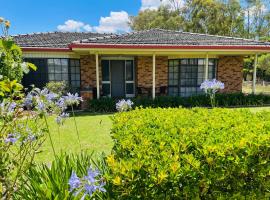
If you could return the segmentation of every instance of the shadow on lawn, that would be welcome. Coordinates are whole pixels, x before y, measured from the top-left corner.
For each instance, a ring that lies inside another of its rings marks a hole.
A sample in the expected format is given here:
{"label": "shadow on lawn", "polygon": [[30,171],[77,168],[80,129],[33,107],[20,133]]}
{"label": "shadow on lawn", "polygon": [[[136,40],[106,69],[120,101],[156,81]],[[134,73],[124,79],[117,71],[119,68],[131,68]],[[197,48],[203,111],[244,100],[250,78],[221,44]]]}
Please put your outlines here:
{"label": "shadow on lawn", "polygon": [[[107,115],[111,115],[115,114],[115,112],[105,113],[95,113],[87,111],[77,110],[78,111],[74,111],[75,117],[79,117],[90,116],[100,116]],[[72,114],[70,110],[69,112],[71,114]]]}

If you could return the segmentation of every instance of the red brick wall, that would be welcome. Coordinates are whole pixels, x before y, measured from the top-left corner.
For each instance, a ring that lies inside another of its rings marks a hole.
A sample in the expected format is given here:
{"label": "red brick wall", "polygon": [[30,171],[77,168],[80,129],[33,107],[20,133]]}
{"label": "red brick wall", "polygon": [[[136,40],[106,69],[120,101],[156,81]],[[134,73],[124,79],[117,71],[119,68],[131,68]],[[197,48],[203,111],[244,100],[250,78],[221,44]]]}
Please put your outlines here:
{"label": "red brick wall", "polygon": [[[96,66],[95,55],[84,55],[80,57],[81,71],[81,88],[84,88],[89,86],[92,87],[96,87]],[[101,67],[99,67],[100,87],[101,85],[101,79],[102,78],[101,71]],[[102,65],[98,65],[100,66]],[[100,62],[100,59],[99,60]]]}
{"label": "red brick wall", "polygon": [[225,89],[221,91],[223,92],[228,93],[238,92],[242,92],[242,87],[243,71],[242,73],[243,67],[243,57],[238,56],[223,56],[218,59],[217,75],[217,80],[222,81],[225,85]]}
{"label": "red brick wall", "polygon": [[[152,88],[152,77],[153,79],[152,72],[152,56],[138,56],[137,59],[137,86],[139,87],[148,88]],[[160,86],[168,86],[168,57],[164,56],[157,56],[156,59],[156,83],[157,93]]]}

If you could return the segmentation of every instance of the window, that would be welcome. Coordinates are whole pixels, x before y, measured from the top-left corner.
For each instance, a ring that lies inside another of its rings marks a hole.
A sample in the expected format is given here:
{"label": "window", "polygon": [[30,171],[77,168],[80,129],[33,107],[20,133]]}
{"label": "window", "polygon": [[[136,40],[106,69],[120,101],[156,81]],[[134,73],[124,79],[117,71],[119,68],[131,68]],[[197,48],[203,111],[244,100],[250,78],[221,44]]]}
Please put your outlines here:
{"label": "window", "polygon": [[108,60],[103,60],[101,61],[102,71],[102,88],[103,96],[110,96],[111,94],[111,89],[110,72],[110,61]]}
{"label": "window", "polygon": [[80,87],[81,80],[80,73],[80,61],[77,59],[70,59],[70,85],[73,91],[75,90],[76,92]]}
{"label": "window", "polygon": [[65,81],[69,82],[68,64],[68,59],[48,59],[48,80],[51,81]]}
{"label": "window", "polygon": [[134,65],[133,60],[126,60],[125,63],[125,79],[126,95],[128,97],[133,97],[135,92],[134,93],[135,88],[134,79]]}
{"label": "window", "polygon": [[[169,95],[174,96],[182,96],[184,97],[202,93],[203,91],[199,88],[201,83],[204,81],[205,65],[205,59],[178,59],[176,60],[169,60],[169,90],[168,88]],[[208,78],[211,79],[215,78],[216,64],[216,60],[214,59],[209,59],[209,71]]]}

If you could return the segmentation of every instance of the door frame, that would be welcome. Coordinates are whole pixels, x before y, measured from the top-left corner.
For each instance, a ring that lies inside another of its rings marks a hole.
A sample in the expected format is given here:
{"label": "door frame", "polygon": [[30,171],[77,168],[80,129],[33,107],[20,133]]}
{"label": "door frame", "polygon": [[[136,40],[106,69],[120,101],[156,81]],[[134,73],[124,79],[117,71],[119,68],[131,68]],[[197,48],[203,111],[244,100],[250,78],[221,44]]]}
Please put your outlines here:
{"label": "door frame", "polygon": [[[110,94],[106,96],[111,97],[112,86],[111,79],[111,60],[120,60],[124,61],[125,64],[124,69],[124,80],[125,96],[126,98],[130,98],[135,97],[135,81],[136,77],[135,72],[135,61],[134,57],[118,56],[105,56],[101,57],[101,60],[108,60],[109,62],[109,74],[110,80],[108,81],[103,81],[102,79],[102,84],[110,84]],[[133,81],[127,81],[126,78],[126,61],[132,61],[133,63]],[[126,87],[127,83],[133,83],[133,94],[127,94],[126,91]],[[101,69],[102,70],[102,67],[101,65]],[[103,72],[101,71],[101,73]]]}

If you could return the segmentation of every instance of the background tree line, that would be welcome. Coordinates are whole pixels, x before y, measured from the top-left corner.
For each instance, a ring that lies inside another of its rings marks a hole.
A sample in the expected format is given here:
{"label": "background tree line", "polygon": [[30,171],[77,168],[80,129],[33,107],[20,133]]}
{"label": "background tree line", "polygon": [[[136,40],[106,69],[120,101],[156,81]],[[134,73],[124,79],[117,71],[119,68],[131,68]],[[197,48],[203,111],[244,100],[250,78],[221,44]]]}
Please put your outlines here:
{"label": "background tree line", "polygon": [[[149,9],[140,11],[138,15],[130,17],[130,27],[134,30],[145,30],[153,28],[159,28],[173,30],[177,30],[189,32],[211,34],[216,35],[236,37],[241,37],[265,41],[270,41],[270,17],[269,0],[187,0],[166,0],[167,4],[163,4],[156,10],[151,10]],[[270,55],[262,55],[259,59],[258,77],[265,80],[270,80]],[[245,79],[247,74],[252,74],[253,58],[245,59],[245,65],[244,69]]]}

